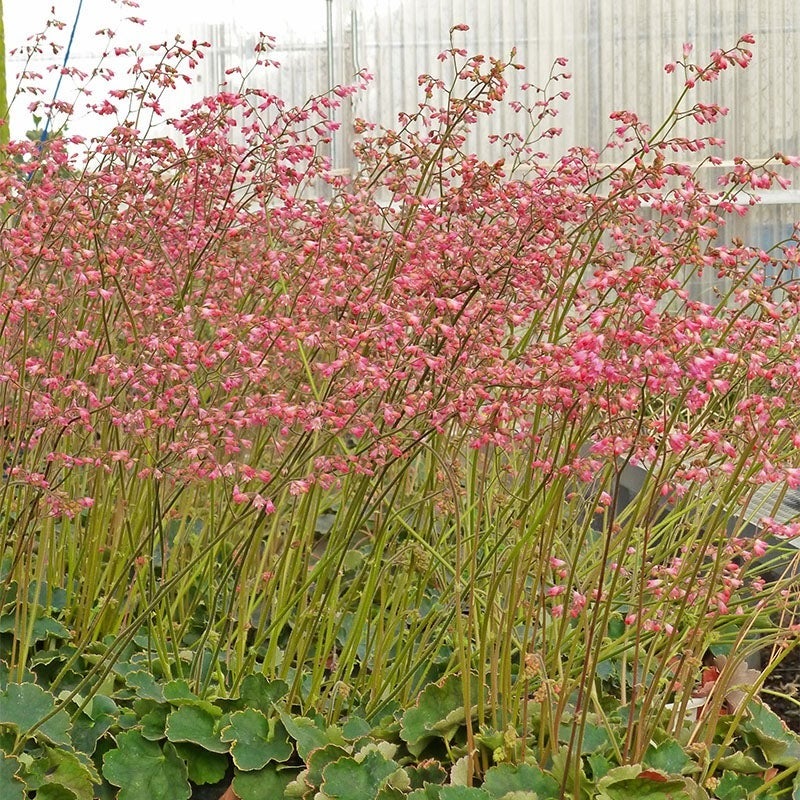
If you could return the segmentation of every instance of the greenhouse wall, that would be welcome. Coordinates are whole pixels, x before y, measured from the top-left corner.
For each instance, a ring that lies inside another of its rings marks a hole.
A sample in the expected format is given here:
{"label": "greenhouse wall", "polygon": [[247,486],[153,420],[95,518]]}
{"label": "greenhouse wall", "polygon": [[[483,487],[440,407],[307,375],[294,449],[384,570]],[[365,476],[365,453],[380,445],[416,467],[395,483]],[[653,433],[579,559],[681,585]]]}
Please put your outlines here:
{"label": "greenhouse wall", "polygon": [[[699,85],[696,100],[724,103],[731,113],[706,133],[726,139],[722,158],[740,155],[757,164],[778,150],[796,156],[800,151],[800,8],[798,0],[562,0],[558,3],[531,0],[297,0],[276,12],[271,1],[247,19],[232,5],[227,21],[212,25],[188,24],[181,33],[185,39],[210,40],[215,48],[201,64],[196,84],[180,88],[170,113],[216,90],[232,66],[251,66],[259,29],[276,37],[275,57],[282,65],[260,77],[261,85],[295,105],[337,83],[349,83],[360,69],[375,76],[368,90],[357,94],[340,112],[341,127],[332,153],[336,167],[346,173],[354,167],[351,154],[353,117],[359,117],[395,128],[399,111],[414,111],[421,98],[416,76],[424,72],[452,76],[452,65],[438,62],[437,55],[448,47],[452,25],[466,23],[470,31],[454,33],[454,43],[470,52],[506,58],[516,46],[515,60],[527,66],[526,72],[512,73],[511,96],[520,96],[523,81],[545,85],[555,58],[566,57],[571,78],[555,87],[571,93],[553,124],[564,129],[561,137],[541,143],[551,161],[575,144],[602,150],[611,129],[610,112],[629,108],[655,127],[670,112],[682,88],[682,75],[665,73],[664,65],[681,57],[684,42],[694,43],[693,58],[704,64],[712,49],[733,47],[741,34],[752,33],[756,40],[753,63],[746,71],[729,69],[718,82]],[[736,234],[764,246],[790,235],[794,221],[800,218],[800,191],[768,194]],[[505,107],[479,125],[468,145],[486,160],[497,160],[503,153],[488,142],[488,134],[525,129],[525,120]],[[93,54],[76,51],[73,65],[90,69]],[[696,136],[696,125],[682,131]]]}

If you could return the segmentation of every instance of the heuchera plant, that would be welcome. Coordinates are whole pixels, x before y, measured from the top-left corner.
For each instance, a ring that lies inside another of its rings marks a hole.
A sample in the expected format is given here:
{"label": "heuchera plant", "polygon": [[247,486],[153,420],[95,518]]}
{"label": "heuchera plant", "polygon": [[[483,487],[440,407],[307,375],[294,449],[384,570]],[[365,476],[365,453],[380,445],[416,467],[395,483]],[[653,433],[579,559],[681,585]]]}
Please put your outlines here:
{"label": "heuchera plant", "polygon": [[[757,689],[796,641],[796,581],[766,540],[800,533],[763,510],[759,538],[749,535],[744,513],[763,484],[800,485],[800,291],[795,237],[767,251],[724,239],[726,219],[746,213],[755,191],[781,185],[798,159],[780,154],[762,165],[738,159],[713,190],[700,185],[700,165],[719,165],[717,138],[677,135],[676,126],[712,124],[726,109],[691,100],[695,86],[749,62],[750,35],[701,66],[684,59],[666,69],[686,75],[675,108],[655,133],[632,112],[614,113],[607,149],[572,148],[553,164],[540,152],[568,76],[560,59],[543,89],[528,84],[510,101],[506,74],[520,64],[447,50],[454,78],[420,77],[425,102],[391,131],[358,121],[353,175],[333,173],[326,157],[338,104],[367,87],[368,76],[293,108],[233,70],[230,85],[166,120],[162,96],[196,67],[206,46],[179,41],[156,49],[153,64],[135,52],[130,87],[86,102],[110,123],[107,135],[87,140],[65,129],[45,142],[11,141],[0,164],[0,409],[2,606],[9,687],[44,681],[57,700],[48,717],[114,685],[114,665],[135,646],[146,649],[148,671],[160,681],[185,681],[198,698],[238,697],[243,680],[255,671],[287,682],[287,708],[322,714],[331,723],[354,711],[373,721],[411,704],[432,680],[457,676],[467,783],[482,776],[495,756],[557,769],[559,791],[578,795],[589,733],[606,725],[618,765],[634,765],[667,734],[712,754],[702,767],[711,777]],[[503,102],[530,122],[529,134],[494,135],[498,160],[485,162],[466,150],[469,129]],[[766,667],[731,707],[746,658],[767,648]],[[641,469],[644,486],[629,504],[622,503],[621,476],[629,465]],[[687,289],[692,278],[715,275],[718,297],[702,303]],[[521,748],[478,746],[509,727]],[[69,116],[72,106],[34,100],[32,112]],[[714,681],[701,681],[703,659],[722,654]],[[266,38],[257,47],[257,68],[273,69]],[[31,719],[10,748],[19,755],[37,723]],[[60,648],[44,659],[40,643],[56,636]],[[88,80],[112,75],[103,65]]]}

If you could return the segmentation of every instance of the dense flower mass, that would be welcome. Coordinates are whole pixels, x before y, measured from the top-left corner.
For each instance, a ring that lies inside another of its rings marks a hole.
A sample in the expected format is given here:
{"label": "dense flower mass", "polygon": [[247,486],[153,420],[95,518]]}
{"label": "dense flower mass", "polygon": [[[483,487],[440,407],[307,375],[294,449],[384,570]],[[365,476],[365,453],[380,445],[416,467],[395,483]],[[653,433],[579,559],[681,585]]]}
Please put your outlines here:
{"label": "dense flower mass", "polygon": [[[727,188],[713,194],[698,184],[694,172],[669,156],[708,146],[706,140],[654,139],[634,114],[620,112],[610,146],[638,146],[613,170],[600,165],[600,153],[577,149],[548,167],[530,144],[506,143],[507,157],[489,165],[461,151],[466,126],[504,98],[506,62],[463,58],[458,75],[466,90],[443,108],[427,105],[399,131],[366,132],[357,151],[359,170],[351,181],[330,175],[319,149],[335,126],[331,112],[355,86],[290,109],[265,91],[219,92],[170,121],[175,137],[148,138],[129,118],[100,140],[85,143],[77,137],[11,144],[1,179],[7,220],[0,241],[3,263],[3,411],[15,479],[39,485],[54,514],[67,510],[68,500],[57,487],[77,467],[115,468],[179,481],[225,479],[258,494],[285,479],[298,491],[402,458],[432,434],[460,430],[471,446],[526,447],[547,476],[570,473],[583,479],[622,456],[652,465],[670,453],[684,456],[663,483],[666,494],[709,479],[712,472],[743,470],[756,482],[796,480],[797,287],[795,243],[771,253],[717,242],[727,214],[743,212],[748,200]],[[716,272],[726,300],[716,307],[693,300],[681,285],[686,274]],[[728,185],[763,188],[780,177],[773,168],[736,163]],[[197,62],[193,50],[177,46],[155,68],[138,67],[152,85],[175,81],[175,55]],[[702,79],[749,58],[744,41],[699,72]],[[546,120],[555,98],[539,96],[531,111]],[[690,111],[710,121],[720,109],[699,104]],[[432,98],[444,85],[428,78],[426,92]],[[304,459],[285,456],[311,440]],[[329,200],[314,198],[313,189],[326,185]],[[329,447],[346,436],[353,447]]]}

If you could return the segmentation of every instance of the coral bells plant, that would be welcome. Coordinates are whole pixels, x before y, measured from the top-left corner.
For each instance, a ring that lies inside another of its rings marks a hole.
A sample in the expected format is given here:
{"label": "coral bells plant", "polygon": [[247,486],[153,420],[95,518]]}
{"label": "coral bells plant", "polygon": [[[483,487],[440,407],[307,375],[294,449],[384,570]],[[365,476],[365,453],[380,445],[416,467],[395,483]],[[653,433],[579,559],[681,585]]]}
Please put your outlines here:
{"label": "coral bells plant", "polygon": [[[375,723],[414,703],[428,683],[458,688],[467,781],[478,780],[493,760],[533,760],[577,798],[590,742],[602,729],[617,765],[636,765],[666,735],[711,754],[701,768],[712,776],[764,678],[796,643],[797,585],[778,542],[800,532],[755,501],[761,486],[800,484],[799,295],[796,239],[763,250],[725,239],[725,224],[756,202],[750,192],[785,183],[786,155],[758,165],[739,160],[715,188],[703,187],[694,160],[719,166],[718,139],[676,135],[675,126],[712,124],[726,110],[692,100],[696,86],[750,60],[748,35],[701,67],[685,60],[667,68],[687,76],[671,115],[655,132],[630,112],[615,113],[605,151],[574,148],[553,164],[540,152],[568,78],[559,60],[543,89],[530,85],[509,100],[507,76],[519,63],[466,55],[455,43],[444,54],[453,80],[422,76],[422,106],[391,131],[357,120],[356,170],[349,178],[332,172],[325,155],[338,105],[368,86],[368,75],[295,108],[256,86],[259,68],[272,69],[267,39],[258,46],[256,71],[165,120],[162,95],[191,73],[205,47],[180,41],[134,61],[130,86],[90,105],[110,122],[107,135],[89,140],[65,132],[45,142],[11,141],[0,163],[0,404],[4,477],[0,490],[4,656],[11,684],[44,683],[58,700],[49,717],[146,670],[156,680],[184,682],[198,698],[236,697],[256,672],[285,682],[287,707],[337,722],[350,713]],[[497,161],[485,162],[466,150],[468,131],[503,102],[531,124],[527,135],[496,135]],[[716,276],[718,299],[701,303],[687,288],[699,274]],[[399,733],[418,756],[439,734]],[[623,497],[623,476],[631,468],[643,477],[634,498]],[[739,677],[760,652],[765,665],[743,690]],[[19,754],[36,720],[13,741]],[[714,681],[702,665],[716,657]]]}

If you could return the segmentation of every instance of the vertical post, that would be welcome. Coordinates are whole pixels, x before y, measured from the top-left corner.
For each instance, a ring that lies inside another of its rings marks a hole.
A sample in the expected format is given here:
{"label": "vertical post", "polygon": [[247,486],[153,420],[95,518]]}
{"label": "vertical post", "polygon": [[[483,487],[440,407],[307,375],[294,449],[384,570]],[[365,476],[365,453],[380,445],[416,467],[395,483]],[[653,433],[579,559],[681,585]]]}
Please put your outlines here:
{"label": "vertical post", "polygon": [[0,146],[7,144],[10,139],[10,125],[7,93],[6,68],[5,38],[3,16],[3,2],[0,0],[0,121]]}
{"label": "vertical post", "polygon": [[[333,0],[326,0],[327,8],[327,70],[328,90],[330,90],[335,86],[334,67],[334,44],[333,21]],[[331,143],[330,154],[331,168],[335,170],[337,165],[336,138],[336,132],[331,132]]]}

